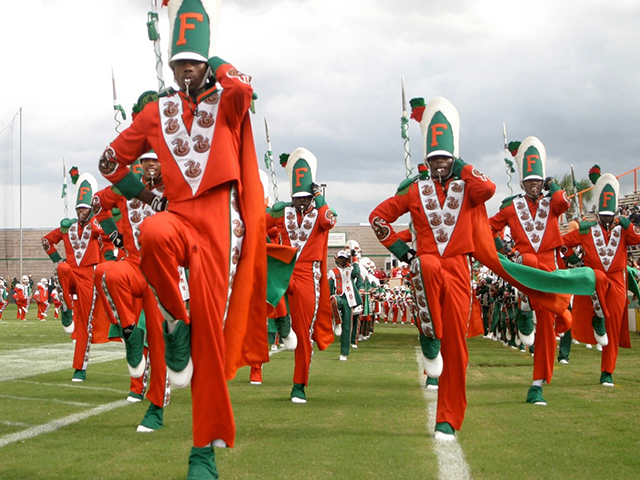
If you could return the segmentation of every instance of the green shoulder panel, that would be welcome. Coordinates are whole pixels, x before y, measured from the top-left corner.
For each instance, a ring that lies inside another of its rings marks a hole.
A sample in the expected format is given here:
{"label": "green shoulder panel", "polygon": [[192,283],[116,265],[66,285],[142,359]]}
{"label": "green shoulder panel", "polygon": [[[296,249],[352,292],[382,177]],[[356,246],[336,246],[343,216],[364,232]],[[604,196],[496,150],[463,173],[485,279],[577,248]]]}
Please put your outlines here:
{"label": "green shoulder panel", "polygon": [[419,179],[419,175],[416,175],[416,176],[405,179],[398,187],[396,193],[396,195],[403,195],[407,194],[411,185]]}
{"label": "green shoulder panel", "polygon": [[581,235],[585,235],[589,233],[592,226],[596,225],[597,223],[598,222],[582,221],[579,224],[579,232]]}
{"label": "green shoulder panel", "polygon": [[176,90],[173,88],[171,87],[159,93],[158,94],[158,98],[169,96],[170,96],[176,93]]}
{"label": "green shoulder panel", "polygon": [[279,201],[274,204],[271,208],[269,212],[270,215],[274,218],[279,218],[283,216],[285,207],[289,205],[289,204],[285,202]]}
{"label": "green shoulder panel", "polygon": [[517,195],[515,195],[505,198],[502,202],[500,209],[501,210],[513,204],[513,199],[522,196],[519,194]]}
{"label": "green shoulder panel", "polygon": [[73,224],[77,222],[77,219],[73,218],[75,219],[64,218],[66,219],[62,219],[60,223],[60,227],[63,228],[69,229]]}

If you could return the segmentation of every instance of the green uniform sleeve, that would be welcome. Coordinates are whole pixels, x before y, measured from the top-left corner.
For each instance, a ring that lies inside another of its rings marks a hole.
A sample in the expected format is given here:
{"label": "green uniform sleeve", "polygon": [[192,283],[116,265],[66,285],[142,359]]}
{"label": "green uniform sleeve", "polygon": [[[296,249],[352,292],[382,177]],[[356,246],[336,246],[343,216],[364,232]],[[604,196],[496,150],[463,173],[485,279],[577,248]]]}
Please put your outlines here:
{"label": "green uniform sleeve", "polygon": [[397,240],[388,248],[394,256],[395,255],[398,259],[403,258],[410,250],[409,246],[401,240]]}
{"label": "green uniform sleeve", "polygon": [[117,230],[117,226],[112,216],[109,218],[102,220],[104,221],[99,222],[105,233],[108,235]]}
{"label": "green uniform sleeve", "polygon": [[124,178],[115,184],[118,191],[128,199],[136,198],[145,187],[143,183],[140,180],[137,175],[130,171]]}

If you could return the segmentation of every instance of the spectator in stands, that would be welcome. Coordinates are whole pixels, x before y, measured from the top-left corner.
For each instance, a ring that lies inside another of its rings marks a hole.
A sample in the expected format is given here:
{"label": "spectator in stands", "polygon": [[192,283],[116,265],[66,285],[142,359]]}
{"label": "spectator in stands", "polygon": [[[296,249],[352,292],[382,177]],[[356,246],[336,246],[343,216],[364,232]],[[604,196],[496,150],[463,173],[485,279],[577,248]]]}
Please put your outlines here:
{"label": "spectator in stands", "polygon": [[635,205],[632,212],[629,216],[629,220],[635,225],[640,225],[640,205]]}

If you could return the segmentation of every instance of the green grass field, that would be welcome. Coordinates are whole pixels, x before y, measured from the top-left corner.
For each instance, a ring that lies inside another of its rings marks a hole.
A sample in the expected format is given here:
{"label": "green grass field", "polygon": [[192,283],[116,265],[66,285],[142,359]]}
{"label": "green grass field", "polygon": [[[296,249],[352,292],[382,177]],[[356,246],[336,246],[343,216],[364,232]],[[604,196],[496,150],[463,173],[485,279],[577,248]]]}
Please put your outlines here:
{"label": "green grass field", "polygon": [[[293,405],[289,400],[293,368],[293,353],[278,351],[263,369],[263,386],[249,385],[249,368],[242,368],[230,385],[237,426],[236,448],[215,450],[221,479],[413,479],[460,478],[489,479],[628,479],[640,477],[640,336],[632,334],[633,350],[621,349],[612,389],[599,386],[599,351],[574,344],[569,365],[556,365],[553,383],[545,387],[546,408],[524,403],[532,372],[532,357],[478,337],[469,341],[468,407],[464,426],[454,447],[441,448],[433,440],[435,394],[423,389],[424,380],[417,362],[417,332],[414,327],[378,324],[374,336],[352,352],[347,362],[338,362],[338,344],[314,355],[306,405]],[[94,345],[86,383],[71,383],[71,342],[57,321],[37,322],[33,307],[26,322],[15,321],[15,307],[9,306],[0,322],[0,480],[28,479],[185,479],[191,439],[190,390],[173,390],[170,404],[165,410],[165,428],[151,434],[136,433],[136,428],[149,403],[127,404],[129,381],[122,344]],[[466,470],[457,473],[448,468],[449,456],[462,452]]]}

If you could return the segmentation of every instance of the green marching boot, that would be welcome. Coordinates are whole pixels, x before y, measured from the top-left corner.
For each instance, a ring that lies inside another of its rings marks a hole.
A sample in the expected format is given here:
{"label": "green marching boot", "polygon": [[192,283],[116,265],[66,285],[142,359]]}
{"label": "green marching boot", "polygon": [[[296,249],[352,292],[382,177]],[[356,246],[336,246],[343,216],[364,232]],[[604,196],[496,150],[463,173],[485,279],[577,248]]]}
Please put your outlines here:
{"label": "green marching boot", "polygon": [[592,319],[592,324],[594,331],[594,333],[597,343],[603,347],[608,345],[608,337],[606,332],[605,323],[605,319],[594,315]]}
{"label": "green marching boot", "polygon": [[612,378],[612,374],[607,372],[602,371],[600,379],[600,383],[604,386],[609,387],[613,387],[614,385]]}
{"label": "green marching boot", "polygon": [[146,362],[144,356],[144,329],[138,328],[135,324],[130,327],[123,329],[123,334],[125,346],[127,362],[131,378],[140,378],[144,373],[146,366]]}
{"label": "green marching boot", "polygon": [[141,422],[137,428],[137,432],[146,433],[152,432],[159,429],[163,427],[163,407],[159,407],[152,403],[151,402]]}
{"label": "green marching boot", "polygon": [[429,390],[438,390],[439,386],[439,383],[437,378],[435,378],[427,377],[426,384],[426,388]]}
{"label": "green marching boot", "polygon": [[542,395],[542,387],[533,385],[529,389],[527,395],[526,402],[531,403],[535,405],[547,405],[547,404]]}
{"label": "green marching boot", "polygon": [[420,341],[421,349],[423,356],[423,367],[429,377],[437,378],[441,375],[443,367],[443,360],[440,351],[441,341],[436,338],[430,338],[421,333],[419,337]]}
{"label": "green marching boot", "polygon": [[187,480],[217,480],[219,477],[215,462],[215,456],[213,447],[210,445],[202,448],[192,447],[189,458],[189,464]]}
{"label": "green marching boot", "polygon": [[451,441],[455,440],[455,431],[451,425],[447,422],[436,423],[435,429],[435,433],[434,438],[438,441]]}
{"label": "green marching boot", "polygon": [[304,384],[294,384],[292,389],[291,396],[291,401],[294,403],[302,404],[306,403],[305,386]]}
{"label": "green marching boot", "polygon": [[66,310],[62,310],[61,315],[61,323],[65,332],[69,334],[73,333],[75,325],[73,319],[73,312],[70,308]]}
{"label": "green marching boot", "polygon": [[143,400],[144,399],[143,395],[137,393],[132,391],[130,391],[128,396],[127,396],[126,400],[131,403],[137,403]]}
{"label": "green marching boot", "polygon": [[165,358],[167,366],[167,370],[171,383],[174,388],[183,388],[189,385],[193,372],[193,366],[190,351],[190,326],[181,321],[171,322],[176,325],[169,334],[169,324],[165,319],[164,326],[165,352]]}
{"label": "green marching boot", "polygon": [[76,369],[71,380],[73,382],[82,382],[86,380],[86,370],[82,370]]}
{"label": "green marching boot", "polygon": [[522,344],[526,346],[531,346],[534,342],[535,338],[534,329],[533,318],[533,314],[531,311],[525,312],[519,309],[516,315],[516,326],[518,331],[518,335]]}

